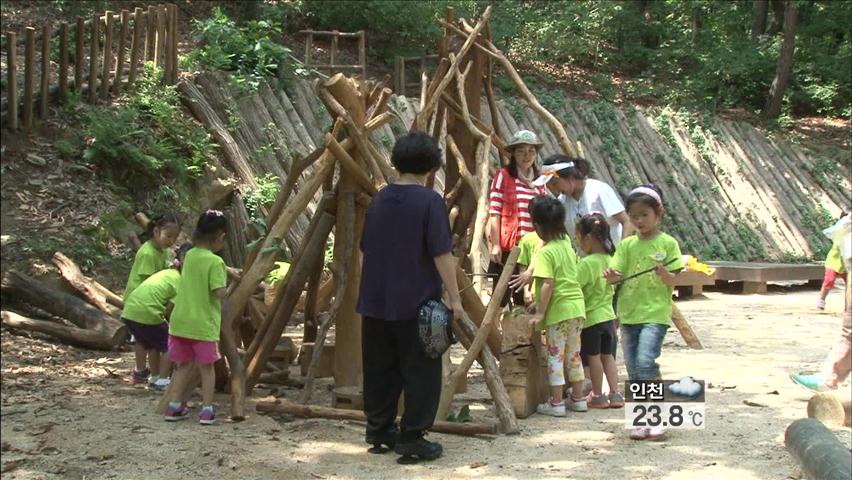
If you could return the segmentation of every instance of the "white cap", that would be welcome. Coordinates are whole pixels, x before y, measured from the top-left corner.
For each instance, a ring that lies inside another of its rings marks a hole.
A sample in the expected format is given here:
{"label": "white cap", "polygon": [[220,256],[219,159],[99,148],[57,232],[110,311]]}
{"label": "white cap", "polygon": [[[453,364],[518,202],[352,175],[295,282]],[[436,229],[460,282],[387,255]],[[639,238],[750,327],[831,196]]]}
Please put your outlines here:
{"label": "white cap", "polygon": [[533,181],[533,185],[537,186],[541,186],[545,185],[561,170],[575,167],[575,163],[573,161],[569,162],[565,162],[552,164],[543,166],[541,175],[537,179]]}

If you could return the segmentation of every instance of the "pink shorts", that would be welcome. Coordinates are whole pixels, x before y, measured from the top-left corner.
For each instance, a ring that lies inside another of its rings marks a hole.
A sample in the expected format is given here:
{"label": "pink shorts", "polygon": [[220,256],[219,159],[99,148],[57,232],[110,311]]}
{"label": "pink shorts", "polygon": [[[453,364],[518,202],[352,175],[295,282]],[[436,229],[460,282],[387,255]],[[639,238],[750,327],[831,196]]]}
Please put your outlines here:
{"label": "pink shorts", "polygon": [[195,340],[177,336],[169,335],[168,340],[168,349],[170,360],[177,364],[183,364],[194,360],[201,365],[214,364],[220,357],[217,342],[211,341]]}

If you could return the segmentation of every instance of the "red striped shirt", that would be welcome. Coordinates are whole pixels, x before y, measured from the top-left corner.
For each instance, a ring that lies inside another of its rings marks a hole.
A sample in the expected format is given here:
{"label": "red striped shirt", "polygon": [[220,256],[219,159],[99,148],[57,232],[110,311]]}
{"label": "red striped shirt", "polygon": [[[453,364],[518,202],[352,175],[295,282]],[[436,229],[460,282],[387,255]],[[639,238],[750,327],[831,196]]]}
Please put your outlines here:
{"label": "red striped shirt", "polygon": [[490,216],[501,216],[503,208],[503,181],[515,181],[518,217],[518,238],[520,238],[525,234],[534,231],[534,227],[528,209],[529,203],[532,198],[538,195],[545,195],[546,191],[544,187],[531,187],[522,180],[505,175],[501,169],[497,174],[492,184],[489,197],[490,204],[489,211]]}

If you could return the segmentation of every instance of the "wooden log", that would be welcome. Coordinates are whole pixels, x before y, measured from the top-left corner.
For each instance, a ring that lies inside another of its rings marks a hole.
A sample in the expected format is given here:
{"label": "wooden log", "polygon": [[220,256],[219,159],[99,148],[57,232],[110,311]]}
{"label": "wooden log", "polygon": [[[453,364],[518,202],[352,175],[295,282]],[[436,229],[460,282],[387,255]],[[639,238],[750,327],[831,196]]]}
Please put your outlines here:
{"label": "wooden log", "polygon": [[791,423],[785,431],[785,445],[787,449],[800,464],[803,472],[807,478],[815,480],[847,480],[852,477],[852,453],[843,445],[839,441],[835,435],[819,421],[815,419],[798,419]]}
{"label": "wooden log", "polygon": [[103,312],[118,318],[121,314],[120,310],[108,303],[106,299],[99,289],[95,286],[93,280],[85,276],[77,265],[69,258],[60,252],[55,252],[53,258],[53,262],[60,274],[73,288],[84,296],[87,301]]}
{"label": "wooden log", "polygon": [[171,30],[169,39],[170,53],[170,76],[168,79],[168,83],[173,84],[177,82],[178,76],[178,10],[176,4],[169,4],[168,8],[169,10],[171,25]]}
{"label": "wooden log", "polygon": [[237,350],[237,346],[234,333],[233,317],[228,317],[221,325],[219,347],[227,360],[230,371],[230,376],[229,381],[231,398],[230,413],[231,420],[236,421],[241,421],[245,419],[245,399],[246,371],[243,365],[243,362]]}
{"label": "wooden log", "polygon": [[99,330],[91,330],[82,328],[67,326],[51,321],[29,318],[10,311],[3,310],[0,314],[3,324],[13,329],[17,329],[43,333],[56,338],[69,345],[96,350],[111,350],[122,343],[126,339],[127,333],[126,326],[122,325],[111,332]]}
{"label": "wooden log", "polygon": [[326,143],[328,147],[340,163],[343,168],[368,194],[375,195],[378,191],[370,179],[362,169],[358,165],[355,161],[340,145],[334,137],[330,134],[326,134]]}
{"label": "wooden log", "polygon": [[543,403],[549,396],[549,387],[547,379],[547,363],[542,357],[543,350],[540,332],[536,331],[530,327],[529,322],[530,316],[525,314],[517,315],[508,314],[503,316],[503,340],[500,367],[500,372],[509,394],[516,415],[520,418],[528,417],[536,412],[538,404]]}
{"label": "wooden log", "polygon": [[848,396],[842,398],[835,393],[827,392],[821,392],[812,396],[807,405],[807,413],[808,417],[818,420],[827,426],[836,427],[852,426],[852,402]]}
{"label": "wooden log", "polygon": [[286,287],[278,294],[282,298],[280,306],[260,342],[255,355],[248,360],[246,371],[246,387],[250,392],[262,371],[271,352],[277,344],[288,322],[306,282],[311,270],[316,264],[316,258],[321,258],[324,253],[325,242],[317,240],[327,238],[334,224],[335,216],[325,211],[316,213],[320,216],[313,238],[306,238],[303,250],[288,273]]}
{"label": "wooden log", "polygon": [[[477,144],[475,161],[478,169],[477,176],[478,184],[476,192],[477,206],[472,237],[472,245],[470,249],[470,255],[473,273],[486,273],[488,265],[486,249],[484,241],[488,222],[489,198],[489,186],[490,182],[489,171],[489,157],[491,146],[491,137],[487,136]],[[478,281],[485,277],[474,277],[474,284]],[[481,281],[478,290],[483,290]]]}
{"label": "wooden log", "polygon": [[[303,342],[315,342],[318,330],[318,322],[317,299],[319,291],[321,278],[323,273],[324,257],[318,259],[317,264],[313,267],[313,271],[309,276],[304,305],[304,313]],[[299,306],[297,303],[297,311]]]}
{"label": "wooden log", "polygon": [[103,51],[103,67],[101,76],[100,93],[101,99],[105,99],[109,96],[110,77],[109,77],[112,66],[113,57],[112,50],[113,15],[111,11],[106,11],[105,37]]}
{"label": "wooden log", "polygon": [[[201,377],[200,370],[197,364],[193,364],[191,367],[186,385],[185,391],[181,393],[180,398],[188,399],[192,391],[200,385]],[[173,381],[166,390],[155,408],[154,413],[163,414],[167,407],[170,400],[173,396],[175,383]]]}
{"label": "wooden log", "polygon": [[32,129],[33,123],[33,101],[34,79],[35,36],[35,29],[31,27],[27,27],[25,31],[26,35],[25,61],[24,84],[24,100],[23,123],[25,129]]}
{"label": "wooden log", "polygon": [[154,57],[153,61],[156,66],[165,66],[165,60],[166,24],[167,10],[166,5],[160,4],[157,6],[156,27],[156,39],[154,47]]}
{"label": "wooden log", "polygon": [[697,336],[692,329],[688,322],[679,309],[676,304],[672,303],[672,321],[675,326],[689,347],[693,349],[703,349],[703,346]]}
{"label": "wooden log", "polygon": [[458,167],[460,179],[468,186],[471,192],[475,195],[477,194],[479,190],[478,179],[473,176],[467,167],[466,162],[455,141],[452,135],[446,135],[446,144],[449,151],[455,159]]}
{"label": "wooden log", "polygon": [[94,14],[91,24],[90,53],[90,60],[88,89],[88,99],[89,103],[95,103],[97,96],[97,82],[99,63],[98,65],[99,47],[99,29],[100,23],[98,14]]}
{"label": "wooden log", "polygon": [[41,69],[41,83],[39,103],[39,115],[42,120],[47,117],[49,100],[50,54],[51,27],[49,23],[44,23],[42,31],[42,39],[41,58],[42,62]]}
{"label": "wooden log", "polygon": [[351,281],[349,272],[352,265],[352,259],[354,255],[354,246],[356,241],[355,226],[355,220],[356,210],[354,192],[344,192],[338,205],[338,217],[342,219],[349,219],[344,223],[338,223],[335,230],[336,236],[340,241],[340,245],[336,245],[335,251],[339,274],[335,289],[334,300],[329,309],[328,316],[324,318],[319,327],[310,361],[305,378],[305,384],[300,400],[303,405],[310,401],[313,391],[315,378],[322,359],[322,353],[328,331],[332,323],[337,319],[338,313],[345,300],[346,292],[349,288],[347,282]]}
{"label": "wooden log", "polygon": [[74,89],[77,93],[82,92],[82,86],[85,80],[83,71],[84,65],[84,44],[85,22],[84,17],[77,17],[75,33],[75,53],[74,76]]}
{"label": "wooden log", "polygon": [[133,32],[130,49],[130,61],[128,77],[128,88],[131,88],[136,79],[137,75],[139,59],[143,30],[142,25],[143,9],[137,6],[134,10],[134,19]]}
{"label": "wooden log", "polygon": [[[361,411],[355,410],[339,409],[309,405],[296,404],[284,399],[271,398],[259,400],[256,405],[257,412],[267,413],[282,413],[304,418],[324,418],[362,422],[366,422],[366,415]],[[430,431],[437,433],[445,433],[469,436],[484,435],[493,435],[497,433],[497,426],[479,423],[460,423],[441,421],[435,421]]]}
{"label": "wooden log", "polygon": [[[460,266],[456,268],[456,276],[458,285],[462,299],[462,303],[465,311],[473,322],[479,327],[485,318],[486,308],[481,299],[472,286],[472,282],[463,269]],[[487,343],[492,352],[499,357],[502,341],[500,332],[495,328],[489,329]]]}
{"label": "wooden log", "polygon": [[480,18],[471,34],[462,46],[456,56],[455,61],[452,61],[447,72],[440,81],[423,109],[417,114],[417,126],[420,131],[426,131],[426,123],[431,116],[432,111],[435,107],[443,92],[449,84],[454,78],[455,72],[459,69],[461,61],[474,43],[475,38],[489,20],[492,12],[490,4],[485,10]]}
{"label": "wooden log", "polygon": [[[442,391],[436,418],[446,418],[452,399],[453,393],[456,389],[461,377],[466,376],[469,369],[473,362],[478,356],[488,336],[488,332],[493,326],[494,320],[501,308],[500,303],[506,290],[513,271],[515,267],[520,251],[516,246],[510,254],[506,262],[505,267],[498,281],[482,322],[468,352],[457,369],[450,378],[449,382]],[[511,409],[499,411],[502,432],[508,433],[519,431],[516,417]]]}
{"label": "wooden log", "polygon": [[129,27],[129,10],[121,10],[120,15],[120,24],[117,57],[113,85],[113,93],[118,96],[121,92],[121,85],[124,66],[126,41]]}
{"label": "wooden log", "polygon": [[231,169],[245,185],[255,190],[259,187],[248,159],[238,145],[218,115],[208,102],[205,96],[196,85],[188,81],[178,83],[178,88],[182,95],[182,99],[193,114],[212,134],[217,143],[221,148],[225,158],[228,162]]}
{"label": "wooden log", "polygon": [[64,100],[67,93],[68,81],[68,22],[61,22],[60,29],[60,38],[59,59],[60,63],[59,72],[59,92],[60,100]]}
{"label": "wooden log", "polygon": [[367,75],[366,70],[367,66],[366,55],[366,35],[364,30],[360,30],[358,33],[358,52],[359,58],[358,63],[362,66],[361,75],[362,79],[365,80],[367,79]]}
{"label": "wooden log", "polygon": [[17,58],[16,33],[10,31],[6,33],[7,44],[7,98],[8,96],[7,108],[8,128],[12,131],[18,130],[18,97],[17,74]]}
{"label": "wooden log", "polygon": [[155,52],[156,38],[156,22],[157,10],[154,5],[150,5],[147,7],[146,26],[147,34],[146,34],[143,51],[143,62],[147,62],[154,58],[153,49]]}

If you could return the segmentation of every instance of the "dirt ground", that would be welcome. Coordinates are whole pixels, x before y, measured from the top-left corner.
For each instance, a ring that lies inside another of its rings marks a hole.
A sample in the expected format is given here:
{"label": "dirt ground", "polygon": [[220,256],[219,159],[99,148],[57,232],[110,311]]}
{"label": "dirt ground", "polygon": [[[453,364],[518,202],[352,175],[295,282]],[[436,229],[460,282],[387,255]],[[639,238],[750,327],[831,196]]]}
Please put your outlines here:
{"label": "dirt ground", "polygon": [[[204,427],[191,420],[176,424],[166,423],[153,410],[160,397],[124,382],[133,360],[131,352],[94,353],[2,330],[2,449],[3,479],[106,479],[431,478],[533,478],[775,479],[800,478],[799,468],[783,446],[783,431],[791,421],[804,416],[809,393],[789,382],[788,371],[817,370],[839,331],[842,294],[838,289],[829,298],[828,314],[813,309],[816,291],[799,289],[772,292],[764,295],[733,295],[714,292],[678,303],[705,346],[703,351],[689,350],[674,329],[667,337],[660,363],[667,380],[689,375],[708,381],[706,430],[670,432],[668,440],[658,443],[629,441],[623,428],[623,409],[571,413],[565,420],[535,415],[522,421],[522,434],[485,439],[433,434],[429,437],[444,444],[445,455],[437,461],[411,466],[397,465],[395,455],[367,455],[362,425],[350,422],[258,415],[250,401],[247,421],[235,424],[223,419],[216,426]],[[475,421],[494,421],[481,369],[473,368],[467,394],[456,397],[455,408],[469,403]],[[316,403],[330,404],[329,380],[318,384]],[[295,399],[298,390],[279,386],[278,395]],[[850,429],[835,431],[845,445],[850,445]],[[228,397],[222,393],[216,398],[226,412]],[[454,360],[458,363],[464,351],[454,350]],[[747,406],[745,399],[763,406]]]}

